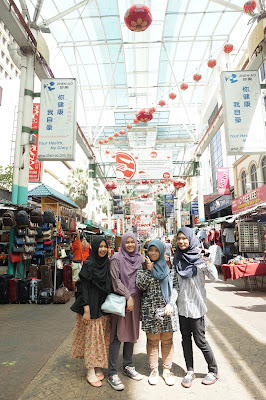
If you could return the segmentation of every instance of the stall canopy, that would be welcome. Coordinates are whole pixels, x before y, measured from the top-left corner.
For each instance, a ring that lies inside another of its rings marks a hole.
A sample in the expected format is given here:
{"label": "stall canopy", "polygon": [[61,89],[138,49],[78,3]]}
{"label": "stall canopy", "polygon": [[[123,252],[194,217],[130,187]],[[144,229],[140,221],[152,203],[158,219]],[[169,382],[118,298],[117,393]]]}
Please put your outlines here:
{"label": "stall canopy", "polygon": [[45,197],[52,199],[54,201],[58,201],[64,205],[69,207],[70,206],[77,209],[80,207],[79,206],[66,196],[47,185],[43,184],[42,184],[28,192],[28,199],[40,203],[42,198]]}

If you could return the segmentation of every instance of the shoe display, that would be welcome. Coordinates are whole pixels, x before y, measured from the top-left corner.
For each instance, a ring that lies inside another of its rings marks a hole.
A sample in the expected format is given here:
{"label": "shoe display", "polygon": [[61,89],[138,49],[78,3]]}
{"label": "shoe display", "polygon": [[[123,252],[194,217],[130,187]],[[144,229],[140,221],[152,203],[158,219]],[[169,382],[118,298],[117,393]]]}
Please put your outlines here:
{"label": "shoe display", "polygon": [[142,375],[135,370],[135,367],[127,366],[123,368],[123,374],[137,381],[143,380],[142,379]]}
{"label": "shoe display", "polygon": [[219,378],[219,377],[218,373],[208,372],[208,374],[203,378],[202,383],[202,384],[206,385],[210,385],[215,383]]}
{"label": "shoe display", "polygon": [[150,385],[155,385],[159,382],[158,381],[159,374],[157,370],[153,370],[150,374],[148,378],[148,381]]}
{"label": "shoe display", "polygon": [[192,383],[196,376],[193,371],[188,371],[186,375],[183,379],[181,383],[182,386],[186,388],[190,388],[192,385]]}
{"label": "shoe display", "polygon": [[170,371],[165,371],[162,376],[164,380],[167,385],[171,386],[175,384],[175,379],[174,374]]}
{"label": "shoe display", "polygon": [[108,377],[107,381],[111,386],[114,390],[120,391],[124,389],[125,387],[117,374]]}

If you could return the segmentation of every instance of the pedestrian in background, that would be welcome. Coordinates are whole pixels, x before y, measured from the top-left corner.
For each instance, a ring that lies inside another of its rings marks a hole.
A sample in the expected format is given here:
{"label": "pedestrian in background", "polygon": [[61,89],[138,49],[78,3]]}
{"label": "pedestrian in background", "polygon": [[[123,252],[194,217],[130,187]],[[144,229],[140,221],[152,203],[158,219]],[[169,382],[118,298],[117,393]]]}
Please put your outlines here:
{"label": "pedestrian in background", "polygon": [[89,257],[91,248],[90,244],[89,244],[85,238],[82,241],[82,261],[84,262]]}
{"label": "pedestrian in background", "polygon": [[206,317],[207,308],[206,303],[205,275],[213,281],[218,279],[217,270],[211,261],[206,257],[200,255],[201,250],[199,241],[191,229],[187,227],[183,227],[178,231],[177,238],[177,248],[175,253],[173,262],[177,272],[179,285],[178,302],[178,309],[183,351],[187,369],[187,373],[181,383],[183,387],[187,388],[191,387],[192,383],[196,376],[194,372],[194,366],[192,344],[192,334],[196,344],[202,352],[207,363],[208,367],[208,374],[203,378],[202,383],[206,385],[214,384],[219,379],[217,363],[211,348],[205,337]]}
{"label": "pedestrian in background", "polygon": [[134,345],[137,341],[139,337],[140,305],[140,292],[136,285],[136,278],[137,270],[143,261],[143,256],[139,253],[137,240],[135,235],[130,232],[126,232],[122,237],[121,243],[119,251],[112,256],[111,261],[111,273],[114,292],[120,295],[125,296],[126,300],[126,310],[125,317],[115,315],[111,315],[111,323],[112,327],[109,357],[108,382],[114,390],[123,390],[124,386],[119,377],[117,371],[117,364],[121,342],[124,343],[123,348],[123,374],[135,380],[141,380],[142,376],[134,368],[132,358]]}
{"label": "pedestrian in background", "polygon": [[208,251],[210,255],[210,259],[217,269],[218,272],[222,272],[221,269],[222,262],[222,258],[224,255],[220,246],[214,243],[216,242],[212,241],[211,240],[210,245]]}
{"label": "pedestrian in background", "polygon": [[79,277],[79,272],[81,271],[82,263],[82,243],[80,239],[80,232],[78,231],[73,234],[73,240],[71,248],[72,256],[72,262],[71,266],[72,270],[72,296],[75,296],[76,286],[76,282],[78,281]]}
{"label": "pedestrian in background", "polygon": [[102,236],[97,236],[92,243],[92,250],[90,255],[84,263],[79,275],[77,299],[71,307],[71,310],[78,313],[74,331],[71,352],[71,358],[84,359],[87,370],[86,380],[92,387],[101,387],[104,376],[100,368],[108,368],[108,362],[110,339],[110,317],[101,311],[101,306],[104,302],[108,293],[112,291],[110,268],[110,263],[107,252],[107,240]]}
{"label": "pedestrian in background", "polygon": [[173,353],[173,332],[178,330],[179,325],[178,320],[178,314],[176,305],[178,280],[176,270],[170,271],[164,256],[164,246],[162,242],[158,240],[153,240],[149,242],[148,253],[145,264],[138,269],[136,283],[138,288],[142,291],[141,304],[141,312],[142,330],[146,332],[147,342],[147,353],[149,365],[151,371],[148,380],[151,385],[156,385],[158,382],[158,376],[159,343],[161,340],[161,348],[163,367],[163,379],[167,385],[174,385],[175,381],[173,373],[171,372]]}

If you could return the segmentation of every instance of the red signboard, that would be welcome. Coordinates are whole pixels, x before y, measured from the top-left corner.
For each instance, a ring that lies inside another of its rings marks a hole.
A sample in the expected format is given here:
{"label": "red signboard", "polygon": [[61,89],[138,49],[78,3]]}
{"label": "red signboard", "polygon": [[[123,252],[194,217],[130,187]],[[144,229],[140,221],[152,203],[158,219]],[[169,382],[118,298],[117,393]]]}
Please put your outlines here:
{"label": "red signboard", "polygon": [[[33,183],[37,183],[41,182],[41,173],[42,165],[41,167],[42,162],[37,159],[37,153],[38,135],[35,135],[36,139],[36,145],[30,145],[30,155],[29,176],[29,182]],[[33,106],[32,128],[33,129],[38,129],[39,127],[39,120],[40,104],[38,103],[34,103]]]}
{"label": "red signboard", "polygon": [[229,172],[229,168],[217,168],[217,178],[218,194],[225,195],[230,195],[230,191]]}
{"label": "red signboard", "polygon": [[266,185],[264,185],[247,193],[239,197],[232,200],[232,212],[233,214],[241,212],[249,209],[266,201]]}

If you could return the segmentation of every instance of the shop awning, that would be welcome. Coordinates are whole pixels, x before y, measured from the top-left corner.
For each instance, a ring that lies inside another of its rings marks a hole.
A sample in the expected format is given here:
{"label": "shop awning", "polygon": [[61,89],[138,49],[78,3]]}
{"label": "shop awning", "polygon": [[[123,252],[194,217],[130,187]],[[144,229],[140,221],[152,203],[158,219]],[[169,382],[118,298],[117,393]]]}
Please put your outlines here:
{"label": "shop awning", "polygon": [[247,214],[254,213],[256,211],[257,211],[262,208],[266,208],[266,202],[264,202],[249,209],[233,215],[229,217],[232,217],[226,222],[232,223],[230,222],[234,222],[237,218],[238,219],[242,216],[243,216]]}

